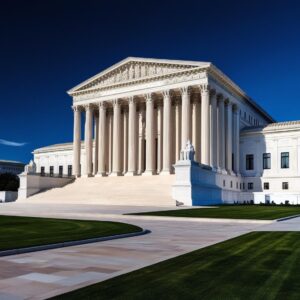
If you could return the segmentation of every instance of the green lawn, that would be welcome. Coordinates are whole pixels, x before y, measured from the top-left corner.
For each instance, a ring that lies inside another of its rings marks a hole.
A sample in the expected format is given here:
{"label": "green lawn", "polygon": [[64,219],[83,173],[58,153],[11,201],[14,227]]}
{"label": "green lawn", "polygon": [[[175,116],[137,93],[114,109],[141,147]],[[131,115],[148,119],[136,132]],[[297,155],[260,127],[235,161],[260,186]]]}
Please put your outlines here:
{"label": "green lawn", "polygon": [[56,297],[55,299],[110,299],[168,299],[172,300],[177,299],[244,299],[262,299],[266,300],[273,299],[300,299],[300,232],[254,232],[243,236],[180,256],[124,275]]}
{"label": "green lawn", "polygon": [[249,205],[225,205],[215,208],[202,208],[184,209],[180,209],[165,211],[134,213],[131,215],[142,215],[163,216],[182,217],[205,218],[219,218],[242,219],[252,219],[271,220],[290,216],[300,214],[300,206],[271,206]]}
{"label": "green lawn", "polygon": [[69,241],[108,236],[133,232],[141,231],[142,229],[136,226],[128,224],[115,222],[73,220],[61,219],[38,218],[26,217],[4,216],[0,216],[0,251],[4,250],[55,243]]}

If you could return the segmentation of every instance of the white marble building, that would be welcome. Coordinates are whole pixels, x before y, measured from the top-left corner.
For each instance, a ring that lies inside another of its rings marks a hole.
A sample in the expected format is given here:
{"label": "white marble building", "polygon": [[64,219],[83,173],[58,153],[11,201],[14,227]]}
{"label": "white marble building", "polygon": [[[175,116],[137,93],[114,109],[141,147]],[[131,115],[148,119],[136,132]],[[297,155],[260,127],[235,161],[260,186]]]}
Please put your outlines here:
{"label": "white marble building", "polygon": [[[174,173],[174,165],[180,158],[180,153],[189,140],[195,148],[195,157],[198,167],[206,170],[203,182],[195,181],[194,185],[200,187],[206,179],[210,178],[204,189],[196,189],[202,196],[189,196],[189,200],[185,201],[184,189],[179,190],[183,184],[178,183],[173,198],[189,205],[209,204],[224,202],[245,201],[266,202],[270,201],[281,202],[300,203],[300,146],[300,122],[275,123],[271,116],[249,97],[232,81],[211,63],[203,62],[134,58],[129,57],[71,89],[68,93],[73,99],[74,123],[74,144],[61,144],[34,150],[34,158],[38,172],[66,175],[73,174],[77,177],[104,176],[165,175]],[[217,191],[214,196],[210,196],[212,189]],[[281,160],[289,165],[281,165]],[[181,192],[182,196],[176,198]]]}

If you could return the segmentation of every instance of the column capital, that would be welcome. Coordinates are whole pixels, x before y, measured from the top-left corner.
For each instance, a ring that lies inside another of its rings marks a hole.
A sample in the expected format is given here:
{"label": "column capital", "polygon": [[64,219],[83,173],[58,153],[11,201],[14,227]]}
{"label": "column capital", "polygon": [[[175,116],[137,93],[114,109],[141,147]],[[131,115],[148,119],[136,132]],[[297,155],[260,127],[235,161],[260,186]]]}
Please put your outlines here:
{"label": "column capital", "polygon": [[104,101],[100,102],[98,102],[97,105],[99,109],[106,109],[107,107],[107,103]]}
{"label": "column capital", "polygon": [[201,93],[205,92],[209,92],[211,88],[209,84],[200,84],[199,87]]}
{"label": "column capital", "polygon": [[145,97],[147,104],[148,102],[152,103],[153,101],[153,99],[151,93],[148,93],[143,96]]}
{"label": "column capital", "polygon": [[73,104],[72,109],[74,112],[80,111],[81,112],[82,111],[82,107],[79,105],[74,105]]}
{"label": "column capital", "polygon": [[92,111],[93,109],[92,103],[91,105],[90,103],[88,104],[83,105],[85,111]]}
{"label": "column capital", "polygon": [[237,114],[239,110],[239,108],[238,104],[234,103],[236,104],[233,104],[233,112]]}
{"label": "column capital", "polygon": [[170,90],[163,90],[162,93],[164,98],[169,97],[170,97]]}
{"label": "column capital", "polygon": [[234,104],[229,100],[231,99],[227,98],[223,101],[225,102],[225,106],[231,106]]}
{"label": "column capital", "polygon": [[210,87],[209,92],[211,97],[217,96],[216,90],[211,88]]}
{"label": "column capital", "polygon": [[185,95],[190,95],[190,90],[188,86],[183,86],[185,87],[181,87],[180,90],[182,96]]}
{"label": "column capital", "polygon": [[136,102],[136,100],[134,96],[131,96],[127,98],[129,104],[137,103]]}
{"label": "column capital", "polygon": [[217,93],[216,98],[217,96],[217,101],[220,102],[224,102],[224,98],[223,94],[219,93]]}
{"label": "column capital", "polygon": [[117,106],[121,105],[120,104],[120,100],[118,99],[114,99],[113,101],[112,99],[112,103],[114,107]]}

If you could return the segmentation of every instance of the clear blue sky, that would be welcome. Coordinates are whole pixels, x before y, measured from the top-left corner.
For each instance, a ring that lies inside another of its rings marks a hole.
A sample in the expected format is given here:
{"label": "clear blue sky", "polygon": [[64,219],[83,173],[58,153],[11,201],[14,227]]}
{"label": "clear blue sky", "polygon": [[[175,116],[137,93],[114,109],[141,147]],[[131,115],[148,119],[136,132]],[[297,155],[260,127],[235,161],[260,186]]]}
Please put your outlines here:
{"label": "clear blue sky", "polygon": [[31,151],[35,148],[55,143],[72,141],[73,123],[73,116],[71,108],[71,98],[65,93],[68,89],[124,58],[130,56],[206,61],[211,61],[234,81],[273,116],[278,121],[300,119],[300,79],[299,75],[300,61],[300,1],[292,0],[278,1],[250,0],[236,1],[228,0],[142,1],[45,0],[41,1],[6,0],[1,2],[0,13],[0,83],[1,87],[0,100],[0,159],[12,159],[27,162],[31,157]]}

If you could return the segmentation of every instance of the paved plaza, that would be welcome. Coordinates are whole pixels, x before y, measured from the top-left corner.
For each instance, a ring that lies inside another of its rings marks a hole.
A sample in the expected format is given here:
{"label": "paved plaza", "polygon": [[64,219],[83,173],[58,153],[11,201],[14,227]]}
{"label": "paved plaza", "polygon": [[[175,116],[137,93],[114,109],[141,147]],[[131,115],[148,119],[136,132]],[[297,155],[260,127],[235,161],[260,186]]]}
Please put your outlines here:
{"label": "paved plaza", "polygon": [[85,219],[121,221],[137,225],[145,229],[151,230],[150,234],[142,236],[51,250],[4,257],[0,258],[1,269],[0,278],[0,299],[43,299],[111,278],[164,260],[256,230],[300,230],[300,218],[292,219],[284,222],[264,221],[254,221],[218,220],[212,221],[196,219],[178,219],[165,217],[125,216],[121,214],[125,213],[169,208],[145,207],[133,207],[86,205],[51,205],[15,203],[1,205],[1,214]]}

